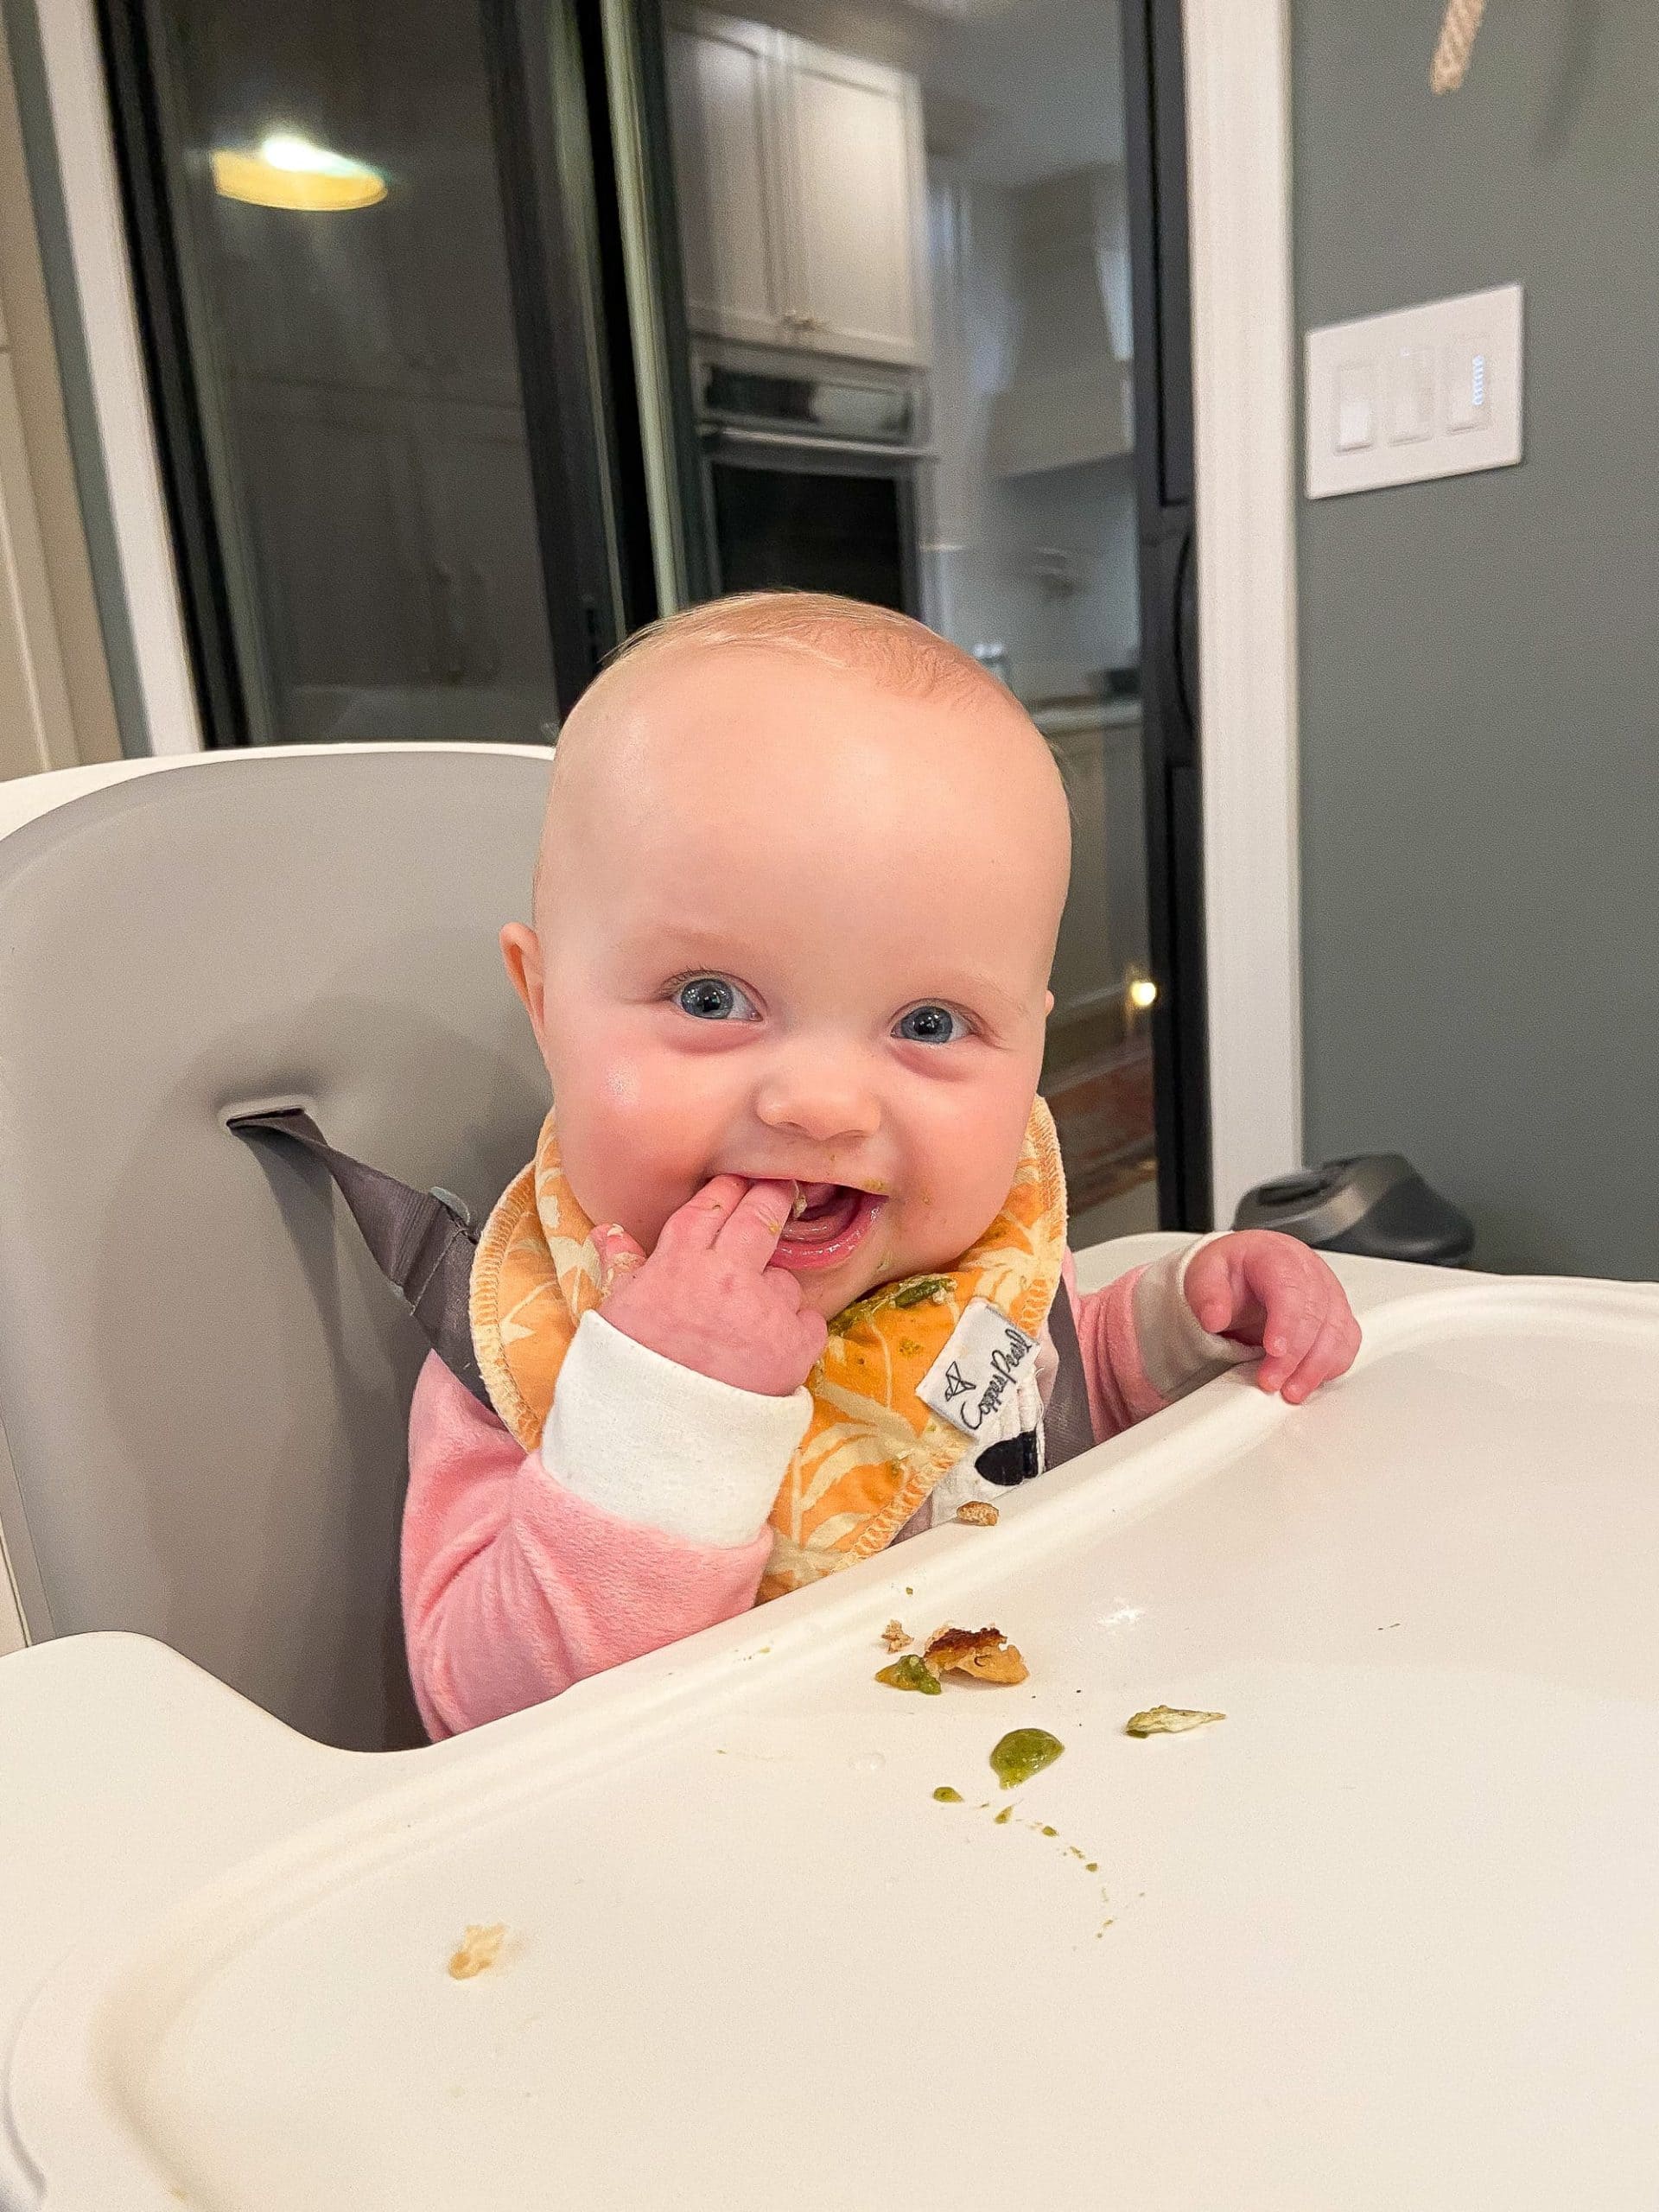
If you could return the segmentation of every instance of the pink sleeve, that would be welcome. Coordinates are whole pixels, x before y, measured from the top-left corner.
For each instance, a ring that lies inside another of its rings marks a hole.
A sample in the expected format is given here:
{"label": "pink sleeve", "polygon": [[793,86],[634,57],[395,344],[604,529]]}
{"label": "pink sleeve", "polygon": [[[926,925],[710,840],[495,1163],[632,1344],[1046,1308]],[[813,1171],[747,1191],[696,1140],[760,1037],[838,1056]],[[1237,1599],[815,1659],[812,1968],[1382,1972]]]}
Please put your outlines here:
{"label": "pink sleeve", "polygon": [[1166,1407],[1225,1372],[1259,1356],[1258,1349],[1205,1332],[1187,1300],[1184,1287],[1185,1266],[1197,1246],[1177,1249],[1085,1297],[1077,1294],[1070,1255],[1065,1263],[1064,1282],[1072,1301],[1096,1440],[1104,1440]]}
{"label": "pink sleeve", "polygon": [[752,1606],[770,1548],[770,1530],[738,1547],[704,1545],[611,1514],[556,1482],[434,1357],[422,1371],[410,1414],[410,1480],[402,1529],[402,1583],[406,1643],[414,1689],[429,1735],[439,1739],[551,1698],[575,1681],[743,1612]]}
{"label": "pink sleeve", "polygon": [[1099,1291],[1086,1295],[1077,1292],[1072,1260],[1068,1251],[1064,1262],[1064,1287],[1071,1297],[1088,1391],[1091,1420],[1096,1441],[1103,1441],[1162,1409],[1168,1402],[1154,1388],[1147,1375],[1136,1327],[1134,1294],[1145,1269],[1133,1269]]}

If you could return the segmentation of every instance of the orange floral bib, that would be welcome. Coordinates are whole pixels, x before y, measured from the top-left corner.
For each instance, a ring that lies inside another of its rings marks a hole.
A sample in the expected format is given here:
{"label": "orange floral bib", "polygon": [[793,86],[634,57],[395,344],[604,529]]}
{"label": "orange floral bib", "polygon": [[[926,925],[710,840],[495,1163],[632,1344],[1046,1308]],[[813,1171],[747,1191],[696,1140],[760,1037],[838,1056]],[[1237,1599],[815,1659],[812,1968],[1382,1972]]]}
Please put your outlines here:
{"label": "orange floral bib", "polygon": [[[925,1406],[916,1394],[973,1299],[987,1300],[1032,1338],[1039,1336],[1059,1285],[1066,1230],[1065,1190],[1055,1129],[1046,1103],[1035,1100],[1012,1188],[995,1222],[950,1272],[885,1284],[835,1317],[824,1351],[807,1380],[813,1414],[770,1515],[773,1548],[759,1593],[764,1599],[796,1588],[879,1552],[890,1543],[968,1447],[961,1433]],[[496,1411],[526,1452],[538,1445],[563,1363],[582,1315],[601,1306],[601,1269],[591,1224],[576,1202],[562,1168],[553,1116],[547,1118],[533,1161],[509,1187],[490,1217],[478,1249],[471,1284],[471,1319],[478,1363]]]}

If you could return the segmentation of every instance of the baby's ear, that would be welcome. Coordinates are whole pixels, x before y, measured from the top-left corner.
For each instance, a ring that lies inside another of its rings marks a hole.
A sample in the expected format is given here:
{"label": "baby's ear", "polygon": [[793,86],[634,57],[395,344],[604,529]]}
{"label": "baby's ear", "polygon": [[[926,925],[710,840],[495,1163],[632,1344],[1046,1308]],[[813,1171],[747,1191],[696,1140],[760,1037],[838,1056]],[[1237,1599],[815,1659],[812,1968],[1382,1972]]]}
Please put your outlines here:
{"label": "baby's ear", "polygon": [[508,925],[500,931],[500,945],[509,979],[527,1009],[539,1046],[543,1033],[543,965],[541,948],[537,932],[526,924],[516,922]]}

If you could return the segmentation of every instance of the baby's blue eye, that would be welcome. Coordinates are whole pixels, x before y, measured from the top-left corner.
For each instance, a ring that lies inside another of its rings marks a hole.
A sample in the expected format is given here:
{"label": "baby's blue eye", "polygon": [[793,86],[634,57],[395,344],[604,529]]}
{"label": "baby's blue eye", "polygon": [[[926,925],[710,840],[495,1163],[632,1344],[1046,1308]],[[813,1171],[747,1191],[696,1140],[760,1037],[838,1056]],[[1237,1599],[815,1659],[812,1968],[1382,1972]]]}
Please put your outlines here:
{"label": "baby's blue eye", "polygon": [[938,1004],[927,1004],[911,1009],[897,1023],[893,1034],[906,1041],[932,1045],[949,1044],[969,1033],[967,1025],[951,1009]]}
{"label": "baby's blue eye", "polygon": [[677,1001],[682,1010],[696,1020],[715,1022],[755,1020],[758,1012],[744,992],[728,979],[715,976],[702,976],[686,982],[677,990]]}

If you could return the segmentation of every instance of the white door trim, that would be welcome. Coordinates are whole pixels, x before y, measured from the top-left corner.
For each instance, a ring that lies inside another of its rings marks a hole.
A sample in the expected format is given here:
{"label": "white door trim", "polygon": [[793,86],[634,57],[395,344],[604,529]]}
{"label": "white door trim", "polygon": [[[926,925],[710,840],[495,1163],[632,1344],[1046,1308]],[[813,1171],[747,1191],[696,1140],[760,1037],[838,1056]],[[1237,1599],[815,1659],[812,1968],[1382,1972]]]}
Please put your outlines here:
{"label": "white door trim", "polygon": [[149,403],[116,164],[112,128],[92,0],[38,0],[36,13],[65,210],[105,476],[151,753],[165,754],[200,752],[203,739],[159,464],[159,448]]}
{"label": "white door trim", "polygon": [[1216,1224],[1226,1225],[1243,1190],[1303,1161],[1295,575],[1294,350],[1291,240],[1288,0],[1185,0],[1199,624],[1202,794],[1212,1166]]}

